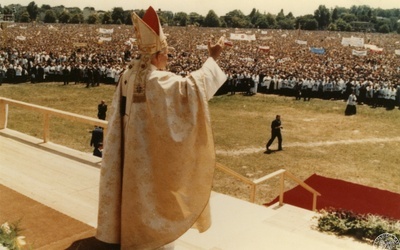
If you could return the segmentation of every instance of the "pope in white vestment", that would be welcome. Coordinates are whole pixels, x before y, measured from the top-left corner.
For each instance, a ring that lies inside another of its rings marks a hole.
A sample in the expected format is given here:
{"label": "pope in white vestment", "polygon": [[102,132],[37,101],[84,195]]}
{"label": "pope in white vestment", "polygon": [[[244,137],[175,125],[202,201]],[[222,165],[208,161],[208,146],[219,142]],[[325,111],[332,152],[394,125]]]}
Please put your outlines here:
{"label": "pope in white vestment", "polygon": [[[201,232],[207,230],[211,224],[209,206],[209,201],[215,164],[215,152],[208,107],[208,101],[226,80],[226,76],[219,67],[215,60],[220,54],[223,44],[219,43],[214,46],[209,45],[210,56],[200,69],[184,78],[167,71],[160,71],[154,61],[159,57],[158,52],[167,50],[166,41],[161,28],[153,28],[150,19],[157,18],[156,22],[159,26],[158,17],[153,9],[149,8],[142,20],[133,13],[133,19],[138,39],[138,46],[143,56],[138,60],[133,61],[121,77],[112,101],[107,132],[104,143],[103,159],[101,169],[98,223],[96,238],[104,242],[121,244],[121,249],[156,249],[174,241],[192,227],[196,227]],[[145,33],[153,32],[157,35],[150,35]]]}

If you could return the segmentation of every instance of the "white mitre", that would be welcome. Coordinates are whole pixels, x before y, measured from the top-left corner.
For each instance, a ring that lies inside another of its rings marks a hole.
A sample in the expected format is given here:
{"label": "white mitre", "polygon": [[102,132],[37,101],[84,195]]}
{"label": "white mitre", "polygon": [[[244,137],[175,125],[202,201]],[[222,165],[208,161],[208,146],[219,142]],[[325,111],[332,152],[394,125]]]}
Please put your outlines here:
{"label": "white mitre", "polygon": [[150,6],[142,18],[140,18],[134,11],[131,16],[136,37],[136,41],[140,54],[140,58],[138,63],[131,64],[128,71],[126,74],[132,76],[128,78],[133,78],[133,102],[144,102],[146,99],[146,85],[147,77],[151,70],[151,57],[156,53],[167,49],[168,45],[160,23],[159,18],[155,10]]}
{"label": "white mitre", "polygon": [[150,54],[150,55],[167,48],[167,44],[166,37],[163,32],[158,16],[155,10],[150,6],[146,12],[142,19],[135,13],[133,12],[131,17],[136,35],[139,51],[143,54]]}

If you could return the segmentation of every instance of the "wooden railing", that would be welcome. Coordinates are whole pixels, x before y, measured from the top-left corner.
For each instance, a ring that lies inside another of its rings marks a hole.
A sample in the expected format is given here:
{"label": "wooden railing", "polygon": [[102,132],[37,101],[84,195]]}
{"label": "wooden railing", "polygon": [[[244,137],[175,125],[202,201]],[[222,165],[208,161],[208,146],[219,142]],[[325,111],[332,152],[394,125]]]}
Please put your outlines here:
{"label": "wooden railing", "polygon": [[250,186],[250,201],[254,203],[256,195],[256,190],[257,186],[266,181],[274,177],[279,176],[280,180],[279,205],[281,206],[283,205],[283,201],[285,189],[285,179],[288,178],[294,181],[308,191],[312,193],[313,197],[313,201],[312,206],[313,211],[316,211],[317,197],[321,195],[321,194],[308,185],[298,178],[289,172],[283,169],[278,170],[272,173],[255,180],[251,180],[245,177],[225,166],[217,162],[216,167],[222,171],[230,175],[246,184]]}
{"label": "wooden railing", "polygon": [[[86,116],[76,114],[55,109],[27,103],[6,98],[0,97],[0,129],[6,129],[7,125],[9,105],[19,107],[43,114],[43,142],[50,142],[50,121],[51,117],[58,117],[72,121],[80,122],[94,126],[99,126],[104,128],[104,135],[106,132],[108,122],[103,120]],[[313,200],[312,209],[316,211],[317,196],[321,196],[318,192],[286,170],[282,169],[255,180],[251,180],[245,177],[225,166],[217,162],[216,167],[222,171],[230,175],[244,183],[250,186],[250,201],[254,203],[255,202],[256,190],[257,186],[266,181],[276,176],[280,176],[280,186],[279,205],[283,205],[284,187],[285,178],[288,178],[294,181],[313,194]]]}
{"label": "wooden railing", "polygon": [[6,98],[0,97],[0,129],[4,129],[7,128],[7,124],[8,116],[9,105],[19,107],[39,113],[43,114],[43,142],[50,142],[50,121],[51,117],[57,117],[76,122],[80,122],[88,125],[103,127],[104,129],[104,135],[106,132],[108,122],[103,120],[86,116],[76,114],[51,108],[46,107],[14,100]]}

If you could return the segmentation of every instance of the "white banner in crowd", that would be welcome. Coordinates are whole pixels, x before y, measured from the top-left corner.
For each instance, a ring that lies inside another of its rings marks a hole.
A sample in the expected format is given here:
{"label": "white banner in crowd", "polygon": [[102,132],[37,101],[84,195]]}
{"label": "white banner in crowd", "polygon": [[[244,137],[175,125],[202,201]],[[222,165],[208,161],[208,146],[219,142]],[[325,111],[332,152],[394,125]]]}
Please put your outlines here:
{"label": "white banner in crowd", "polygon": [[20,29],[27,29],[27,26],[20,26]]}
{"label": "white banner in crowd", "polygon": [[261,34],[268,34],[268,31],[263,30],[262,29]]}
{"label": "white banner in crowd", "polygon": [[366,56],[367,55],[367,51],[362,51],[354,50],[353,48],[352,53],[352,55],[361,56]]}
{"label": "white banner in crowd", "polygon": [[343,37],[341,43],[343,46],[351,46],[351,38]]}
{"label": "white banner in crowd", "polygon": [[6,28],[11,28],[16,27],[16,24],[11,24],[6,26],[8,27]]}
{"label": "white banner in crowd", "polygon": [[307,41],[297,40],[295,40],[296,43],[302,45],[307,45]]}
{"label": "white banner in crowd", "polygon": [[26,37],[24,36],[17,36],[16,39],[17,40],[25,41],[26,39]]}
{"label": "white banner in crowd", "polygon": [[256,39],[255,34],[252,35],[242,34],[231,33],[230,35],[230,39],[233,40],[250,41],[255,41]]}
{"label": "white banner in crowd", "polygon": [[264,37],[259,37],[259,40],[269,40],[273,38],[272,36],[262,36]]}
{"label": "white banner in crowd", "polygon": [[400,55],[400,50],[395,50],[395,54],[397,55]]}
{"label": "white banner in crowd", "polygon": [[270,47],[268,46],[260,46],[257,48],[261,51],[268,52],[270,49]]}
{"label": "white banner in crowd", "polygon": [[195,47],[199,50],[207,50],[208,48],[208,46],[206,45],[198,45]]}
{"label": "white banner in crowd", "polygon": [[364,48],[369,49],[375,52],[382,52],[383,50],[383,48],[380,48],[375,45],[367,44],[366,45],[365,43]]}
{"label": "white banner in crowd", "polygon": [[378,46],[370,44],[364,44],[364,48],[369,49],[375,52],[382,52],[383,50],[383,48],[378,48]]}
{"label": "white banner in crowd", "polygon": [[100,36],[99,41],[110,41],[113,39],[110,37],[101,37]]}
{"label": "white banner in crowd", "polygon": [[114,31],[114,29],[109,29],[99,28],[99,33],[106,34],[112,34]]}
{"label": "white banner in crowd", "polygon": [[354,37],[353,36],[349,38],[343,37],[342,40],[341,44],[344,46],[362,47],[364,47],[364,38]]}
{"label": "white banner in crowd", "polygon": [[368,44],[364,44],[364,48],[369,49],[374,49],[378,47],[376,45]]}

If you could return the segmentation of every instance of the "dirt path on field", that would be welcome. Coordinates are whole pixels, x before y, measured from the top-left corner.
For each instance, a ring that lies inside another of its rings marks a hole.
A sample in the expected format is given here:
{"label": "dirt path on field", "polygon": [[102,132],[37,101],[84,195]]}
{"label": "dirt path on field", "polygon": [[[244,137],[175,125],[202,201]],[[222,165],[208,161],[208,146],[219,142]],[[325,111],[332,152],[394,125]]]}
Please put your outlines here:
{"label": "dirt path on field", "polygon": [[[396,142],[400,142],[400,137],[393,137],[389,138],[376,138],[354,139],[347,140],[327,141],[321,141],[304,143],[302,142],[283,143],[283,148],[301,147],[305,147],[310,148],[314,147],[329,146],[341,144],[347,144],[370,143],[375,143]],[[263,146],[258,148],[247,148],[235,150],[216,150],[216,154],[220,155],[233,156],[256,153],[261,152],[266,150]]]}

